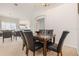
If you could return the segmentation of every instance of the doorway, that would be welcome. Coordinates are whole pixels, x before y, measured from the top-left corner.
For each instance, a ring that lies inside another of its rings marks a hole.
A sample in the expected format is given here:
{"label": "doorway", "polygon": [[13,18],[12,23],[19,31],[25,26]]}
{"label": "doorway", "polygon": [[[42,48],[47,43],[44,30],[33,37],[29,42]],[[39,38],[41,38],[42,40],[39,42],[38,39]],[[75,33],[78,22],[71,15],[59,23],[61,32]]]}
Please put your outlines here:
{"label": "doorway", "polygon": [[40,17],[35,21],[37,22],[36,25],[36,29],[37,31],[41,29],[45,29],[45,18],[44,17]]}

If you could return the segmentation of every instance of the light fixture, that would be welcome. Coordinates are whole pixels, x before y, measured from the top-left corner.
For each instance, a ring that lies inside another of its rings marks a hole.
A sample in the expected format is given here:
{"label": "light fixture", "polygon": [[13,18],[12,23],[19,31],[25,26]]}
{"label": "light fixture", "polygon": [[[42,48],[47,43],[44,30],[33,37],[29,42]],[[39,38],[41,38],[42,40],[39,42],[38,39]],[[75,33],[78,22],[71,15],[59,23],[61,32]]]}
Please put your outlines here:
{"label": "light fixture", "polygon": [[46,7],[50,6],[49,5],[48,3],[41,3],[41,6]]}
{"label": "light fixture", "polygon": [[18,6],[18,4],[16,3],[13,4],[16,6]]}

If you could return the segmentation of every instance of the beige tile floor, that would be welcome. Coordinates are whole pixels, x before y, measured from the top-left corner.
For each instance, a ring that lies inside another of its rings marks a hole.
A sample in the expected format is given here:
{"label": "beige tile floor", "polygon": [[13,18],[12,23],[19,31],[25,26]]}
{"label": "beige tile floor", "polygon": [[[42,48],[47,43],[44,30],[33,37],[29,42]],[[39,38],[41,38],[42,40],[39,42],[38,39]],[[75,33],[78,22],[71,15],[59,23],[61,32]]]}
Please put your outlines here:
{"label": "beige tile floor", "polygon": [[[3,44],[2,39],[0,36],[0,56],[26,56],[25,53],[25,48],[23,52],[22,50],[22,39],[18,38],[18,40],[17,40],[14,38],[12,42],[10,39],[5,39],[5,42]],[[68,47],[64,46],[63,49],[63,55],[66,56],[77,56],[77,52],[75,48]],[[57,54],[56,53],[52,51],[48,51],[47,56],[56,56]],[[43,56],[42,49],[38,50],[40,51],[36,51],[36,56]],[[30,50],[29,52],[29,56],[32,56],[33,54]]]}

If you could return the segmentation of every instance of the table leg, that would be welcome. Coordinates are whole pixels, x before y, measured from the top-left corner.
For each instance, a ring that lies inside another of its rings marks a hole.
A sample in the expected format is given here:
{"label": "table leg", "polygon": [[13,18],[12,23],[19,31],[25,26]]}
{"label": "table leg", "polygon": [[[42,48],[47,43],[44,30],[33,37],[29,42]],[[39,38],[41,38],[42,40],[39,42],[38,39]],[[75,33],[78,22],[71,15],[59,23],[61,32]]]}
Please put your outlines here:
{"label": "table leg", "polygon": [[47,40],[44,40],[44,56],[48,55],[47,54]]}

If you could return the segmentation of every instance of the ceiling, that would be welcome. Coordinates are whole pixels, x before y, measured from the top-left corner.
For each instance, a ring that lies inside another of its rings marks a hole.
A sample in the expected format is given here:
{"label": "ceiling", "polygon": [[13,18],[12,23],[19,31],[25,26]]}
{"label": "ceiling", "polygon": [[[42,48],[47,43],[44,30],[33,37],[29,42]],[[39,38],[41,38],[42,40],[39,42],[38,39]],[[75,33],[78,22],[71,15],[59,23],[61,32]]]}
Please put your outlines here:
{"label": "ceiling", "polygon": [[46,7],[44,4],[38,3],[0,3],[0,15],[3,16],[7,16],[17,18],[26,18],[27,17],[28,18],[33,15],[33,14],[37,12],[46,10],[51,8],[55,8],[57,6],[62,5],[59,3],[49,3]]}

